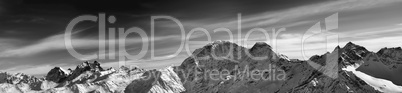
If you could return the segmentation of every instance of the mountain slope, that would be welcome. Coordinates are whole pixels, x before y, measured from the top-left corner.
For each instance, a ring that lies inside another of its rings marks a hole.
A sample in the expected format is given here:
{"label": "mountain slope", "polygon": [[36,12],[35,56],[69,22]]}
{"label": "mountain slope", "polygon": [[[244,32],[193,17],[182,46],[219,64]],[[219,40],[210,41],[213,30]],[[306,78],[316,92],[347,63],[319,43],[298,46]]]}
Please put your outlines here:
{"label": "mountain slope", "polygon": [[[111,92],[116,93],[120,93],[124,92],[129,93],[148,92],[153,93],[157,92],[158,93],[162,92],[169,93],[177,93],[185,90],[180,81],[180,78],[173,72],[173,68],[169,67],[162,69],[158,70],[146,71],[142,69],[122,67],[117,70],[113,69],[113,68],[105,70],[101,69],[100,63],[95,61],[94,63],[85,62],[82,64],[77,66],[77,68],[70,73],[66,71],[59,67],[55,67],[54,69],[50,70],[45,79],[38,79],[34,77],[22,74],[17,74],[13,75],[6,73],[0,73],[0,93],[16,93],[20,92],[39,93],[43,92],[50,93],[60,92],[69,93],[83,93],[92,92],[109,93]],[[142,85],[146,85],[150,88],[143,88]],[[138,81],[146,81],[139,84]],[[137,89],[143,89],[140,91]],[[135,87],[140,86],[142,87]]]}
{"label": "mountain slope", "polygon": [[359,71],[361,71],[374,77],[386,79],[391,81],[395,84],[402,86],[402,73],[401,75],[402,69],[402,50],[399,46],[399,48],[384,48],[380,50],[376,53],[372,52],[368,55],[364,57],[364,64],[358,68],[356,69]]}
{"label": "mountain slope", "polygon": [[[320,55],[313,56],[308,60],[289,60],[286,56],[274,52],[268,44],[261,42],[255,44],[252,48],[248,49],[231,42],[223,41],[216,41],[195,50],[192,55],[184,60],[181,65],[155,70],[145,70],[137,68],[133,68],[121,67],[117,69],[112,68],[104,70],[99,62],[85,62],[79,65],[73,70],[65,70],[59,67],[55,67],[49,71],[45,78],[38,78],[23,74],[12,74],[5,72],[0,72],[0,93],[40,93],[44,92],[49,93],[60,92],[71,93],[69,92],[78,93],[96,92],[105,93],[198,93],[242,93],[246,92],[257,93],[282,93],[295,92],[299,93],[312,92],[316,93],[329,92],[333,93],[343,92],[374,93],[382,91],[389,92],[399,92],[399,90],[387,91],[391,88],[402,88],[397,86],[389,86],[388,83],[394,83],[399,84],[400,71],[401,55],[402,53],[400,48],[384,48],[376,53],[369,51],[362,46],[357,45],[350,42],[343,47],[337,47],[331,52]],[[379,80],[386,84],[374,84],[373,80]]]}
{"label": "mountain slope", "polygon": [[[362,62],[350,61],[356,59],[356,53],[364,53],[361,51],[355,51],[363,48],[357,48],[353,46],[349,47],[347,46],[341,49],[336,48],[333,53],[329,53],[319,56],[314,56],[308,61],[312,61],[318,64],[325,64],[327,57],[327,55],[335,55],[329,57],[334,62],[326,65],[337,65],[334,72],[330,72],[330,75],[337,75],[338,77],[334,79],[329,76],[327,72],[321,69],[315,69],[306,61],[291,61],[284,58],[273,52],[270,46],[264,43],[256,43],[250,50],[229,42],[214,42],[199,49],[195,50],[192,57],[187,58],[181,65],[176,68],[176,70],[184,85],[187,93],[202,92],[234,92],[238,93],[249,92],[281,92],[279,93],[288,92],[379,92],[373,88],[350,72],[340,69],[348,65],[359,64]],[[214,79],[210,77],[205,78],[205,76],[210,76],[214,70],[221,72],[228,72],[231,74],[222,74],[221,77],[229,77],[227,78]],[[340,60],[338,53],[334,53],[339,51],[343,52],[344,56],[351,56],[346,60]],[[210,57],[206,59],[203,59],[199,57],[231,54],[231,52],[235,53],[231,56],[219,56],[216,58]],[[261,60],[252,58],[255,57],[264,57],[264,56],[269,58]],[[275,77],[264,80],[260,78],[268,77],[270,76]],[[257,78],[251,74],[249,73],[253,73],[257,74]],[[233,51],[229,51],[230,47],[234,47]],[[247,55],[247,51],[253,56],[253,57]],[[272,70],[269,72],[262,72],[266,70]],[[235,73],[240,71],[242,73]]]}

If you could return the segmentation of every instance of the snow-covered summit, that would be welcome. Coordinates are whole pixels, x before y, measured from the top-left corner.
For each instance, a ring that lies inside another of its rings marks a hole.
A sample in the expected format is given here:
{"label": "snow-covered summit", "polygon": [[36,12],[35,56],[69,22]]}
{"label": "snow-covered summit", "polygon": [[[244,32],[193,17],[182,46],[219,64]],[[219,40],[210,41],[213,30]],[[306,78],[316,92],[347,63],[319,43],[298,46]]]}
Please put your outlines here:
{"label": "snow-covered summit", "polygon": [[[11,92],[15,93],[24,92],[28,92],[39,93],[43,92],[48,93],[57,93],[61,92],[68,93],[85,93],[89,92],[112,93],[124,93],[122,92],[131,93],[135,93],[139,91],[140,88],[142,92],[157,93],[163,92],[168,93],[177,93],[185,90],[180,81],[180,78],[172,71],[172,67],[168,67],[163,69],[157,70],[146,71],[142,69],[136,68],[121,67],[119,70],[111,69],[104,70],[99,62],[95,61],[96,62],[84,62],[75,69],[70,72],[59,67],[52,68],[44,79],[39,79],[35,77],[23,74],[11,74],[4,72],[0,73],[0,93],[7,93]],[[143,84],[148,85],[149,88],[142,88]],[[134,86],[142,86],[137,88],[131,88]],[[149,78],[145,78],[144,76],[149,76]],[[143,83],[136,83],[139,81]],[[158,75],[155,75],[157,71]]]}

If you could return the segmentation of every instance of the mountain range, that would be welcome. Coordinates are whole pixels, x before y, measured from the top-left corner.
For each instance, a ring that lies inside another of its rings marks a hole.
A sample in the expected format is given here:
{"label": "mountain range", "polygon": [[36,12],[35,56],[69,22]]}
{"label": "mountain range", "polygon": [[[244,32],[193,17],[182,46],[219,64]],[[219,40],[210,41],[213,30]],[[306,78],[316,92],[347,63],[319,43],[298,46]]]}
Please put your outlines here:
{"label": "mountain range", "polygon": [[0,92],[3,93],[64,93],[133,93],[287,93],[291,92],[326,93],[351,92],[364,93],[393,92],[397,93],[402,92],[402,73],[402,50],[400,47],[392,48],[383,48],[377,52],[370,51],[363,47],[350,42],[343,47],[338,46],[333,51],[325,53],[321,55],[314,55],[308,60],[289,59],[284,55],[274,52],[271,46],[263,42],[259,42],[249,49],[227,41],[216,41],[195,50],[192,55],[184,60],[180,66],[171,66],[160,69],[146,70],[135,67],[102,68],[101,63],[96,61],[92,62],[84,62],[80,64],[74,69],[64,69],[60,67],[56,67],[50,70],[44,78],[40,78],[20,73],[15,74],[4,72],[0,72]]}

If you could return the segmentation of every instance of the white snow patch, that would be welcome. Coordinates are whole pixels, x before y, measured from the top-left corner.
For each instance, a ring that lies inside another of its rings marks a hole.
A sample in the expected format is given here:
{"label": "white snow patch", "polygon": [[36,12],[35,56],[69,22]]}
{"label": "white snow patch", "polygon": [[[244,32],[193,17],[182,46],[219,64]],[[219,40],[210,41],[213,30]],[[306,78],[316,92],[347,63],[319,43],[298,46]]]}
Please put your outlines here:
{"label": "white snow patch", "polygon": [[382,92],[389,93],[401,93],[402,91],[402,86],[399,86],[394,84],[390,81],[385,79],[377,78],[371,76],[359,71],[356,71],[356,67],[354,66],[349,66],[345,68],[342,69],[346,71],[351,71],[353,73],[358,77],[364,81],[377,90]]}

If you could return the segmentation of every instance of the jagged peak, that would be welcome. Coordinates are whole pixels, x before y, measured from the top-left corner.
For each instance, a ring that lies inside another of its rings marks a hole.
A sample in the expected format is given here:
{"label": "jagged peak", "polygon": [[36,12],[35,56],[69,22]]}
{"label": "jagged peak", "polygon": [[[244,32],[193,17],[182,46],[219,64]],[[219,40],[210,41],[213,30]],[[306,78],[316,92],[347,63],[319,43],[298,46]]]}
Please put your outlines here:
{"label": "jagged peak", "polygon": [[348,42],[343,48],[352,48],[363,47],[352,42]]}
{"label": "jagged peak", "polygon": [[[197,50],[206,49],[212,49],[220,46],[221,47],[233,46],[233,48],[240,47],[244,49],[246,49],[245,47],[237,45],[238,44],[229,41],[217,40],[218,41],[214,41],[210,43],[209,43],[202,48],[198,49],[195,51],[194,52],[195,54]],[[259,49],[267,49],[271,50],[273,48],[270,45],[264,42],[256,42],[250,50]]]}
{"label": "jagged peak", "polygon": [[[229,41],[225,41],[219,40],[218,41],[214,41],[210,43],[207,44],[201,48],[199,48],[195,50],[194,49],[193,55],[208,55],[209,52],[210,54],[212,50],[215,50],[215,53],[220,54],[228,52],[228,51],[232,49],[229,48],[233,48],[234,50],[239,49],[239,47],[242,49],[246,49],[243,47],[238,45],[235,43]],[[216,51],[217,50],[219,51]]]}
{"label": "jagged peak", "polygon": [[250,48],[250,52],[253,53],[259,53],[264,52],[271,53],[272,51],[272,47],[266,43],[264,42],[257,42],[257,44],[256,42],[252,48]]}
{"label": "jagged peak", "polygon": [[368,51],[365,47],[355,44],[351,42],[349,42],[341,49],[344,50],[348,50],[346,51],[350,50],[363,51]]}
{"label": "jagged peak", "polygon": [[258,48],[264,48],[271,49],[271,46],[264,42],[256,42],[251,49]]}
{"label": "jagged peak", "polygon": [[334,50],[340,50],[342,48],[339,46],[340,45],[336,46]]}
{"label": "jagged peak", "polygon": [[88,61],[83,62],[82,64],[78,65],[76,69],[89,68],[89,70],[93,70],[91,69],[95,70],[98,70],[103,71],[103,69],[100,64],[100,62],[96,61],[95,61],[91,63]]}
{"label": "jagged peak", "polygon": [[[264,42],[257,42],[250,48],[246,48],[235,43],[228,41],[224,41],[218,40],[220,41],[215,41],[204,46],[204,47],[194,50],[193,55],[194,56],[202,56],[209,55],[213,53],[216,55],[214,56],[225,56],[232,51],[240,51],[244,53],[245,54],[244,52],[248,52],[255,56],[257,56],[268,55],[268,56],[277,58],[278,57],[276,53],[272,50],[272,47],[268,44]],[[235,55],[231,56],[235,58],[239,56],[235,54],[234,54]],[[215,51],[212,51],[213,50]]]}
{"label": "jagged peak", "polygon": [[66,80],[69,81],[74,79],[83,73],[87,71],[98,72],[103,71],[105,70],[101,67],[99,62],[95,61],[91,63],[87,61],[84,62],[76,67],[69,75]]}
{"label": "jagged peak", "polygon": [[235,43],[229,41],[217,40],[218,41],[214,41],[204,46],[204,48],[213,48],[219,46],[231,46],[236,47],[240,46]]}
{"label": "jagged peak", "polygon": [[346,45],[357,45],[353,43],[354,42],[349,41]]}
{"label": "jagged peak", "polygon": [[34,77],[32,76],[27,74],[21,73],[12,73],[4,71],[0,71],[0,74],[5,74],[6,75],[20,77],[18,76],[23,76]]}
{"label": "jagged peak", "polygon": [[[145,70],[138,67],[131,67],[121,66],[121,68],[120,66],[118,70],[121,71],[126,71],[124,72],[133,71],[143,71]],[[112,67],[111,69],[113,69]]]}
{"label": "jagged peak", "polygon": [[360,46],[353,43],[352,42],[348,42],[344,47],[345,48],[351,48],[356,47],[360,47]]}
{"label": "jagged peak", "polygon": [[16,74],[12,74],[12,76],[21,77],[35,78],[37,77],[34,77],[34,76],[23,73],[14,73]]}

